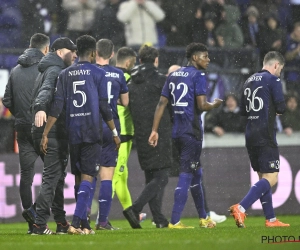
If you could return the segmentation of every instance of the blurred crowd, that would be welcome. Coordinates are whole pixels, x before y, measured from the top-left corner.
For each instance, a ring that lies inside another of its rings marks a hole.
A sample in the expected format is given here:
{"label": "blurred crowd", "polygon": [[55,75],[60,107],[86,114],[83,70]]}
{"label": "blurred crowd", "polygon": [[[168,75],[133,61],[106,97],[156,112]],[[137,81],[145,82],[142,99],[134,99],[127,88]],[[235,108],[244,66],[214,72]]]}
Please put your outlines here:
{"label": "blurred crowd", "polygon": [[[102,38],[107,38],[113,41],[116,49],[123,46],[128,46],[137,49],[145,43],[159,48],[166,47],[183,47],[192,42],[200,42],[205,44],[210,48],[238,49],[243,48],[252,48],[262,55],[271,50],[281,51],[286,59],[285,71],[286,91],[287,95],[286,99],[288,110],[278,121],[278,130],[290,135],[295,131],[300,131],[300,113],[299,109],[300,83],[300,0],[179,0],[40,0],[1,0],[0,11],[0,48],[27,48],[31,36],[38,32],[49,35],[52,41],[61,36],[67,36],[75,42],[76,38],[84,34],[92,35],[98,40]],[[245,121],[239,116],[238,99],[235,95],[224,95],[219,98],[226,98],[225,104],[212,114],[208,113],[205,120],[205,130],[220,136],[228,132],[244,132]],[[226,80],[217,74],[215,79],[208,79],[208,91],[216,90],[216,86],[226,88]],[[1,104],[0,119],[9,119],[10,116]],[[214,97],[212,92],[209,97]]]}
{"label": "blurred crowd", "polygon": [[75,42],[77,37],[84,34],[93,35],[96,39],[105,38],[112,40],[116,47],[129,46],[137,49],[145,43],[160,48],[166,46],[183,47],[192,42],[201,42],[212,48],[234,49],[247,48],[255,48],[262,58],[265,53],[271,50],[277,50],[285,55],[288,71],[286,77],[288,90],[296,90],[300,94],[298,81],[300,74],[298,70],[300,62],[300,0],[188,0],[62,0],[2,0],[0,8],[0,48],[28,48],[28,42],[32,34],[37,32],[44,33],[50,36],[52,41],[61,36],[67,36]]}
{"label": "blurred crowd", "polygon": [[[193,41],[205,43],[208,47],[218,47],[231,48],[250,47],[259,48],[263,54],[271,48],[284,52],[286,47],[286,37],[292,35],[294,31],[294,24],[300,21],[300,0],[188,0],[90,0],[2,0],[0,8],[0,34],[9,36],[1,44],[8,40],[6,45],[10,47],[19,46],[26,46],[32,33],[39,32],[52,36],[61,36],[66,35],[74,39],[83,34],[90,34],[97,38],[109,38],[118,46],[129,45],[133,46],[148,43],[158,46],[184,46]],[[21,39],[15,39],[18,35]],[[291,37],[296,40],[299,37]]]}

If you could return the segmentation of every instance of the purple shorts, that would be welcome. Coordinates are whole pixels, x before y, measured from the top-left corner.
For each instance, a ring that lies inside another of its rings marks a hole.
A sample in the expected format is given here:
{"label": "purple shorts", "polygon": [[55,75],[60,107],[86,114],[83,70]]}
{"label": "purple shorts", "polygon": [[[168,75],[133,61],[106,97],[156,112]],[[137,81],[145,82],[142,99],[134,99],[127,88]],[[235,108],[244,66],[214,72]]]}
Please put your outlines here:
{"label": "purple shorts", "polygon": [[78,176],[78,175],[85,174],[94,177],[98,175],[100,168],[100,158],[102,149],[102,145],[98,143],[82,143],[80,144],[76,144],[70,145],[70,153],[71,169],[71,173]]}
{"label": "purple shorts", "polygon": [[[102,152],[100,162],[101,166],[108,167],[116,167],[118,156],[118,150],[115,150],[116,146],[116,145],[114,142],[111,130],[110,130],[106,124],[103,127],[103,139]],[[119,120],[114,119],[114,122],[119,135],[120,135],[120,127]]]}
{"label": "purple shorts", "polygon": [[180,156],[180,173],[185,172],[185,173],[189,173],[194,171],[200,167],[201,167],[200,161],[200,157],[202,149],[202,140],[198,140],[195,136],[191,135],[185,135],[178,138],[173,139],[174,144]]}
{"label": "purple shorts", "polygon": [[279,158],[279,152],[277,147],[263,146],[247,146],[247,149],[251,164],[253,170],[257,172],[264,173],[268,173],[279,172],[280,165]]}

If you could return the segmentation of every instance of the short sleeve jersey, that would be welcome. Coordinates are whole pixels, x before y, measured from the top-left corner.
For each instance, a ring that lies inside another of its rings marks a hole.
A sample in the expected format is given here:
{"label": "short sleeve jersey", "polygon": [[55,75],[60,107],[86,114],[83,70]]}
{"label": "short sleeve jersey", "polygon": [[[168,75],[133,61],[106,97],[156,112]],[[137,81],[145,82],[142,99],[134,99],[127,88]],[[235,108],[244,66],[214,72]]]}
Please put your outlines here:
{"label": "short sleeve jersey", "polygon": [[104,66],[97,65],[101,68],[106,72],[107,83],[107,87],[108,103],[109,103],[112,110],[113,118],[114,119],[119,119],[117,107],[117,101],[120,95],[120,94],[124,94],[128,92],[128,88],[126,82],[123,71],[119,69],[109,65],[102,65]]}
{"label": "short sleeve jersey", "polygon": [[102,142],[102,117],[99,106],[101,100],[108,101],[107,80],[105,76],[106,72],[95,65],[88,62],[78,62],[67,68],[60,73],[57,84],[57,89],[54,97],[54,101],[51,108],[50,116],[58,117],[64,107],[66,114],[66,125],[68,132],[70,144],[77,144],[85,142],[91,143]]}
{"label": "short sleeve jersey", "polygon": [[169,99],[171,106],[171,114],[173,122],[172,137],[174,138],[178,138],[184,135],[190,134],[195,135],[198,139],[202,139],[203,131],[201,117],[201,111],[197,107],[197,102],[196,97],[200,95],[206,95],[206,82],[205,73],[197,69],[193,66],[186,66],[188,67],[183,67],[172,73],[168,77],[162,91],[161,95]]}
{"label": "short sleeve jersey", "polygon": [[246,146],[263,146],[267,145],[277,147],[276,134],[276,125],[275,121],[276,115],[276,106],[285,101],[284,98],[281,82],[279,78],[267,71],[263,70],[249,77],[246,81],[243,87],[243,91],[241,101],[241,114],[247,116],[246,137]]}

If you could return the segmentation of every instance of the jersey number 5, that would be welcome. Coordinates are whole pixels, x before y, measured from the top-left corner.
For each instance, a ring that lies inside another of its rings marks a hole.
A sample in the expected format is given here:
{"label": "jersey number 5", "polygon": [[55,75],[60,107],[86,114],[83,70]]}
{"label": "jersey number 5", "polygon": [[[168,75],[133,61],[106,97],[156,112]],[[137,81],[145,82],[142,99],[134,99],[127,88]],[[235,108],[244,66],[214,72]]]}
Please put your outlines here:
{"label": "jersey number 5", "polygon": [[77,91],[77,86],[80,85],[85,85],[85,81],[74,81],[73,84],[73,90],[74,94],[80,94],[82,97],[82,103],[79,105],[77,101],[78,100],[73,100],[73,105],[78,108],[82,107],[85,103],[86,103],[87,99],[85,92],[78,90]]}
{"label": "jersey number 5", "polygon": [[[259,97],[255,96],[257,92],[263,86],[261,86],[257,88],[252,92],[254,93],[251,93],[251,89],[250,88],[246,88],[244,91],[244,95],[247,96],[247,99],[249,103],[248,107],[246,104],[246,111],[249,112],[252,110],[256,112],[262,109],[263,107],[263,100]],[[255,103],[258,103],[258,106],[256,107],[255,108]]]}

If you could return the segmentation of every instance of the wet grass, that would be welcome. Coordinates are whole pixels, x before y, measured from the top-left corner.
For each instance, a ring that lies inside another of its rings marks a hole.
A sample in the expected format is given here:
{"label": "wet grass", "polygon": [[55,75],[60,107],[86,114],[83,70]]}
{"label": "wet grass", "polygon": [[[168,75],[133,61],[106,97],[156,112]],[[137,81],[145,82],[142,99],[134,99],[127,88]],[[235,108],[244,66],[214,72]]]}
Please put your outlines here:
{"label": "wet grass", "polygon": [[[113,225],[120,228],[120,230],[114,231],[96,231],[96,235],[54,235],[32,236],[26,234],[27,228],[27,224],[23,223],[0,224],[0,250],[33,250],[38,249],[45,250],[49,249],[60,250],[91,250],[95,249],[99,250],[116,249],[120,250],[145,249],[153,250],[168,249],[173,250],[182,249],[186,250],[203,249],[237,249],[242,250],[251,249],[300,249],[300,242],[293,242],[279,243],[279,241],[288,240],[300,240],[300,216],[280,216],[280,220],[286,223],[290,223],[292,227],[286,228],[264,228],[264,217],[250,217],[245,220],[247,228],[238,230],[232,218],[228,218],[225,222],[218,224],[216,228],[212,229],[207,229],[199,228],[198,223],[198,219],[186,218],[182,219],[183,224],[196,227],[193,229],[156,229],[149,219],[142,223],[143,230],[132,230],[126,220],[119,220],[111,221]],[[53,223],[49,223],[49,227],[55,231],[56,225]],[[273,240],[278,242],[278,244],[270,244]]]}

